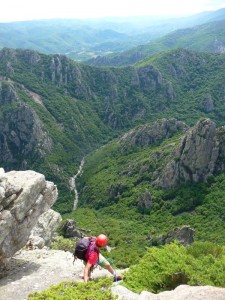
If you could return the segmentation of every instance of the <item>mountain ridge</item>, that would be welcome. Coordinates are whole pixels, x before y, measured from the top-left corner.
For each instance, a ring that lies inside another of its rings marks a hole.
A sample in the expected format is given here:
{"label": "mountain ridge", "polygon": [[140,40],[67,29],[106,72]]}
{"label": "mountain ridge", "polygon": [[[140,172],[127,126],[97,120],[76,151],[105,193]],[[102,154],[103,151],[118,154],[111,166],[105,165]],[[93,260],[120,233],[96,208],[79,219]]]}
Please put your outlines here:
{"label": "mountain ridge", "polygon": [[132,65],[139,62],[144,59],[148,57],[163,51],[167,51],[171,49],[177,48],[181,48],[200,52],[223,53],[225,52],[225,48],[224,29],[225,20],[218,21],[214,21],[193,27],[179,29],[170,33],[147,44],[138,46],[138,47],[116,54],[116,53],[109,55],[104,56],[100,56],[86,61],[86,63],[90,65],[101,66],[121,66]]}
{"label": "mountain ridge", "polygon": [[[124,51],[139,45],[147,43],[176,29],[202,24],[208,21],[218,20],[225,17],[225,9],[219,10],[200,13],[195,15],[183,18],[170,18],[140,17],[99,19],[89,19],[85,20],[71,19],[59,19],[47,20],[25,21],[6,23],[0,23],[0,48],[6,47],[11,48],[28,48],[48,54],[55,53],[65,54],[71,58],[76,60],[83,61],[96,56],[113,52]],[[106,34],[107,30],[110,35]]]}
{"label": "mountain ridge", "polygon": [[[0,53],[0,73],[3,90],[1,98],[2,112],[0,122],[2,128],[11,128],[16,125],[10,123],[12,112],[18,111],[23,104],[36,114],[49,145],[46,149],[52,149],[52,151],[41,150],[46,155],[36,157],[31,155],[26,158],[26,165],[22,156],[17,157],[19,168],[26,166],[41,171],[44,167],[47,176],[64,190],[59,199],[60,204],[68,202],[65,198],[71,197],[70,204],[66,204],[67,210],[72,204],[72,195],[69,191],[68,177],[74,176],[82,158],[95,149],[139,124],[150,123],[161,117],[169,118],[174,117],[192,126],[199,118],[207,116],[222,126],[224,117],[223,82],[225,58],[223,54],[206,54],[180,49],[170,51],[142,61],[139,65],[120,68],[107,68],[93,67],[74,62],[65,56],[57,55],[46,55],[30,50],[17,50],[4,48]],[[4,144],[9,150],[13,141],[5,143],[10,137],[10,131],[1,134],[1,149],[5,149]],[[9,161],[2,161],[5,168],[13,168],[13,164],[9,166]],[[8,103],[9,95],[19,100]],[[20,136],[16,133],[15,140]]]}

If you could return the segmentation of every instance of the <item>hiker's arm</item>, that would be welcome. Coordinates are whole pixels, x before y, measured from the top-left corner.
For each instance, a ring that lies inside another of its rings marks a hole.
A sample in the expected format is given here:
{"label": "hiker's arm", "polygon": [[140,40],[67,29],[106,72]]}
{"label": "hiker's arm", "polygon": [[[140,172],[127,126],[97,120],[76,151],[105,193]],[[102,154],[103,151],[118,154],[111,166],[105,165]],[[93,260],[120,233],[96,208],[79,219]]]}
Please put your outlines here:
{"label": "hiker's arm", "polygon": [[92,264],[88,263],[87,263],[84,269],[84,282],[87,282],[89,277],[90,269],[91,271]]}

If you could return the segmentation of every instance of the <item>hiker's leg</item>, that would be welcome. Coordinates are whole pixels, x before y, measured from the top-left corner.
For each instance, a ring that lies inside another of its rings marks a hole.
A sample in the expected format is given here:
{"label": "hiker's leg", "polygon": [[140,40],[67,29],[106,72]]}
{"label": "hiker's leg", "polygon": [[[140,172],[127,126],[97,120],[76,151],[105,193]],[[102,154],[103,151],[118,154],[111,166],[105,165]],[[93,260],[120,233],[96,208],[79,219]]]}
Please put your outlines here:
{"label": "hiker's leg", "polygon": [[104,268],[108,270],[113,276],[115,272],[114,270],[106,258],[100,253],[99,256],[99,265]]}
{"label": "hiker's leg", "polygon": [[102,267],[106,269],[113,275],[114,279],[114,281],[121,280],[122,280],[123,277],[122,274],[117,274],[116,270],[114,270],[106,258],[100,253],[99,256],[99,260],[98,264]]}

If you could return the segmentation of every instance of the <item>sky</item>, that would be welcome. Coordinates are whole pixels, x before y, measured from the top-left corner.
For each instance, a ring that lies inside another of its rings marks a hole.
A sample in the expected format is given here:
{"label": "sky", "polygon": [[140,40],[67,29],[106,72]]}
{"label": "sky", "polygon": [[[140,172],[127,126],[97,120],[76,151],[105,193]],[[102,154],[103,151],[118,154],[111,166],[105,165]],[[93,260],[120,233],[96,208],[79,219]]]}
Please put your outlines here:
{"label": "sky", "polygon": [[41,19],[64,18],[96,18],[122,16],[183,16],[198,13],[203,11],[216,10],[225,7],[225,0],[2,0],[0,8],[0,22],[7,22],[28,20]]}

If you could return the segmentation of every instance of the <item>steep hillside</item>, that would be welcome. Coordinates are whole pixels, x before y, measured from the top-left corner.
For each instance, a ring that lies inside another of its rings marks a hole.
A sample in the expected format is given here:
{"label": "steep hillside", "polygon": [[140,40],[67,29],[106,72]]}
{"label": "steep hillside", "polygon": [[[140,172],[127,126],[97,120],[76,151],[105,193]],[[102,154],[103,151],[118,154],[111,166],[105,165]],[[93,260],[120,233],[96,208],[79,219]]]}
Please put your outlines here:
{"label": "steep hillside", "polygon": [[225,52],[225,34],[224,36],[225,19],[220,21],[212,22],[204,24],[199,26],[182,29],[177,30],[151,42],[145,45],[142,45],[127,51],[119,53],[115,53],[110,55],[105,56],[101,56],[87,61],[87,63],[91,65],[106,66],[120,66],[131,65],[136,63],[147,57],[166,50],[178,48],[182,48],[196,51],[200,52],[223,53]]}
{"label": "steep hillside", "polygon": [[116,247],[109,256],[122,266],[133,264],[144,251],[144,246],[157,245],[163,242],[163,235],[175,227],[183,225],[189,225],[195,230],[195,240],[208,241],[224,244],[225,231],[224,220],[225,197],[223,187],[225,180],[224,139],[225,141],[224,127],[216,128],[215,124],[209,119],[203,119],[190,129],[184,124],[173,119],[168,121],[164,119],[151,125],[140,126],[130,131],[117,140],[99,149],[86,158],[83,174],[79,180],[79,209],[68,216],[77,220],[79,226],[83,226],[90,229],[94,232],[103,231],[109,234],[111,246]]}
{"label": "steep hillside", "polygon": [[224,97],[225,55],[196,53],[184,50],[175,50],[152,58],[143,62],[138,67],[110,68],[98,68],[76,63],[64,56],[56,55],[45,55],[29,50],[22,50],[2,49],[0,53],[0,76],[1,81],[0,92],[1,111],[0,118],[1,137],[0,141],[1,157],[1,164],[6,170],[32,168],[43,173],[57,184],[61,192],[58,201],[60,211],[69,211],[72,207],[72,193],[69,198],[69,177],[75,174],[82,158],[93,150],[136,125],[154,121],[163,117],[175,117],[192,125],[201,117],[208,116],[219,125],[224,125],[225,110]]}

